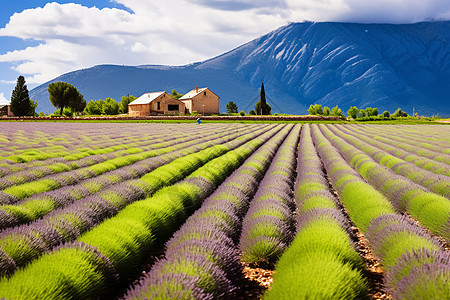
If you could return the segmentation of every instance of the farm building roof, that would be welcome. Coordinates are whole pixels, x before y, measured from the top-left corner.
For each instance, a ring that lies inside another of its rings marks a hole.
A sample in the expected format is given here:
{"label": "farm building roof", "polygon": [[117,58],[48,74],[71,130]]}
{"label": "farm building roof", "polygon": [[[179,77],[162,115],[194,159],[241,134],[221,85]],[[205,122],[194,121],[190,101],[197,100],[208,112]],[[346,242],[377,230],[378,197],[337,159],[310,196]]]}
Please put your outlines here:
{"label": "farm building roof", "polygon": [[209,88],[200,88],[198,89],[194,89],[189,92],[180,98],[179,100],[187,100],[192,98],[196,96],[204,91]]}
{"label": "farm building roof", "polygon": [[130,105],[143,104],[148,104],[166,92],[164,91],[160,91],[162,92],[158,92],[146,93],[141,96],[135,100],[130,103]]}

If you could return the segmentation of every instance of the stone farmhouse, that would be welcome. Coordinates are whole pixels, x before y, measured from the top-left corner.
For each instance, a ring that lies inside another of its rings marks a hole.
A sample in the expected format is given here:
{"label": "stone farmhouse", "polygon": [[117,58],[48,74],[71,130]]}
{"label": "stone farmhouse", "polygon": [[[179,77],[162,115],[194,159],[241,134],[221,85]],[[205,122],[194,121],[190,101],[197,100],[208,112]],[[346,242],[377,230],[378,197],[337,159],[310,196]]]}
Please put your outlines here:
{"label": "stone farmhouse", "polygon": [[186,94],[178,100],[173,98],[166,91],[148,93],[144,94],[140,97],[129,104],[129,116],[142,116],[176,114],[189,114],[195,112],[203,115],[208,114],[219,114],[219,97],[208,88],[197,88]]}
{"label": "stone farmhouse", "polygon": [[161,92],[156,92],[148,93],[144,94],[137,99],[132,102],[128,105],[128,112],[130,116],[145,116],[165,114],[185,114],[185,104],[179,100],[172,98],[167,92],[163,91]]}
{"label": "stone farmhouse", "polygon": [[201,88],[195,87],[197,88],[189,92],[179,99],[181,101],[185,104],[187,113],[191,113],[196,111],[200,114],[204,115],[211,114],[219,114],[219,97],[208,88]]}

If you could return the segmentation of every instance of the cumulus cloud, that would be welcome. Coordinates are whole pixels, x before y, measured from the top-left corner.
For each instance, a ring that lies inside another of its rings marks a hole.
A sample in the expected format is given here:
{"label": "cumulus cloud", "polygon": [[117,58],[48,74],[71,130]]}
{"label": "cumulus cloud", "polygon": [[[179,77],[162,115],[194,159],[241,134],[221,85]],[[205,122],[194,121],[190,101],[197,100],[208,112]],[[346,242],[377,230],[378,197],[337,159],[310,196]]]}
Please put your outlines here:
{"label": "cumulus cloud", "polygon": [[9,102],[5,97],[3,93],[0,93],[0,105],[4,105],[9,104]]}
{"label": "cumulus cloud", "polygon": [[11,36],[23,39],[33,39],[39,41],[40,45],[0,54],[0,62],[9,62],[17,72],[28,75],[27,82],[31,84],[42,83],[66,72],[99,64],[127,64],[131,65],[154,64],[185,64],[209,58],[227,51],[289,22],[309,20],[316,21],[325,21],[409,23],[433,19],[450,19],[450,2],[446,0],[319,0],[262,0],[256,2],[252,0],[167,0],[163,1],[115,0],[115,2],[123,5],[129,10],[89,7],[78,4],[67,4],[49,3],[42,8],[30,9],[14,14],[5,28],[0,29],[0,36]]}

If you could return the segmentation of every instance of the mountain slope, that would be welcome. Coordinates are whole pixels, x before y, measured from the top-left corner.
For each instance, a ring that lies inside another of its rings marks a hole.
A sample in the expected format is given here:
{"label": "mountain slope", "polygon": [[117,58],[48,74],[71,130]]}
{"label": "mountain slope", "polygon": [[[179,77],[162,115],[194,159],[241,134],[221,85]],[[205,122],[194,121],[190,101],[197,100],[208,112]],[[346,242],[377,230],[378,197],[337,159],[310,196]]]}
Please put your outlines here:
{"label": "mountain slope", "polygon": [[[274,112],[305,114],[309,104],[320,103],[331,107],[337,105],[346,110],[353,104],[361,108],[369,106],[393,112],[398,106],[412,114],[413,107],[419,114],[431,115],[436,114],[449,116],[450,90],[450,22],[428,22],[405,25],[334,23],[306,23],[289,24],[224,54],[206,61],[179,67],[157,66],[98,66],[65,74],[51,81],[66,81],[76,86],[87,100],[110,97],[120,100],[120,96],[131,94],[138,96],[145,92],[160,90],[186,92],[197,86],[208,86],[221,97],[220,110],[224,112],[227,101],[235,101],[240,109],[251,110],[258,99],[259,87],[264,81],[267,96]],[[47,83],[31,91],[31,97],[39,102],[38,111],[52,111],[46,92]]]}

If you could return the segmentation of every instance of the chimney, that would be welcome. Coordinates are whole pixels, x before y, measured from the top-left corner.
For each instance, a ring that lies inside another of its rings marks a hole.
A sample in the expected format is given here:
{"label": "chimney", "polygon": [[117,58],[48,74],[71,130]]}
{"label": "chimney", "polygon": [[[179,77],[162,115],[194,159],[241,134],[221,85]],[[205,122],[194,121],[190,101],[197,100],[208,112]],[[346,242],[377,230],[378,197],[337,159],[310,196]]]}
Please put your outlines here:
{"label": "chimney", "polygon": [[198,86],[196,86],[196,93],[198,93]]}

